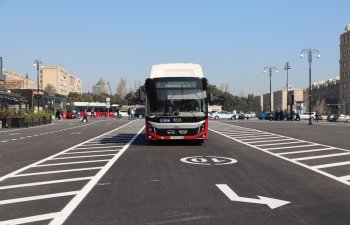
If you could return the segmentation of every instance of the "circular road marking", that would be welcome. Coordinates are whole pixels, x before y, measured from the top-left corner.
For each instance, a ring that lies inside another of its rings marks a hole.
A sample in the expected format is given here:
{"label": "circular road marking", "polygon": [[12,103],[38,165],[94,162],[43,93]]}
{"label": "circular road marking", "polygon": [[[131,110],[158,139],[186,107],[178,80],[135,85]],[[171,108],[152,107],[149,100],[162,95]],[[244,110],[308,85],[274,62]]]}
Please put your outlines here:
{"label": "circular road marking", "polygon": [[189,156],[191,157],[187,157],[180,159],[181,162],[198,165],[216,165],[214,166],[221,165],[225,165],[232,164],[237,162],[237,160],[232,158],[217,156]]}

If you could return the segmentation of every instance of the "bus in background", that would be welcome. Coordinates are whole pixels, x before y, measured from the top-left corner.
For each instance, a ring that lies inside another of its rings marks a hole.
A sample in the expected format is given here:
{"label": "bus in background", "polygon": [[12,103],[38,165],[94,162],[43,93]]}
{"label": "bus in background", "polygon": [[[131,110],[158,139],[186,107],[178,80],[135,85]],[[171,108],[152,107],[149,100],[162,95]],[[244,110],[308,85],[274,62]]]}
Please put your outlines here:
{"label": "bus in background", "polygon": [[150,142],[158,140],[196,140],[201,143],[208,139],[208,104],[209,102],[207,90],[208,81],[203,75],[201,66],[197,64],[183,63],[177,64],[165,64],[153,65],[150,74],[150,78],[146,79],[145,86],[145,96],[146,114],[145,118],[146,128],[146,134],[147,138]]}
{"label": "bus in background", "polygon": [[116,104],[111,104],[109,110],[108,109],[106,106],[106,103],[100,102],[75,102],[73,103],[74,107],[73,109],[74,109],[81,118],[83,115],[85,110],[87,111],[87,115],[90,117],[91,116],[91,112],[93,111],[95,115],[95,117],[107,117],[109,112],[109,117],[112,118],[114,117],[116,110],[116,108],[119,106]]}

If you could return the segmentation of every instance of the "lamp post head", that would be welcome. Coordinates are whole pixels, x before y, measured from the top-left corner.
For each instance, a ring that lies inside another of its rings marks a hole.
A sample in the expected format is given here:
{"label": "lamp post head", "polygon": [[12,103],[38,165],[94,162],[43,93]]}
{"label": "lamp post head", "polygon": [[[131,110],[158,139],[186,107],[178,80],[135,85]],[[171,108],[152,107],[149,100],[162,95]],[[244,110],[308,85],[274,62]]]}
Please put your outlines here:
{"label": "lamp post head", "polygon": [[319,54],[317,54],[317,58],[320,58],[322,56]]}
{"label": "lamp post head", "polygon": [[304,54],[302,52],[300,55],[300,58],[303,58],[304,56]]}

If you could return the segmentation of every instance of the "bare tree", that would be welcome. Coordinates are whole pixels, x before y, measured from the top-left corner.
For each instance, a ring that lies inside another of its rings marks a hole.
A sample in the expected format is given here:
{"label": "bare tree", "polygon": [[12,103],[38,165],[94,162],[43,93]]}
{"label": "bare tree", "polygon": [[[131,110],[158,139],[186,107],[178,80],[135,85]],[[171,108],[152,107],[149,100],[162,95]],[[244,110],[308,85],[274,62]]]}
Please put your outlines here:
{"label": "bare tree", "polygon": [[123,78],[121,78],[119,83],[118,84],[116,92],[117,94],[118,95],[123,98],[126,96],[127,88],[127,80]]}

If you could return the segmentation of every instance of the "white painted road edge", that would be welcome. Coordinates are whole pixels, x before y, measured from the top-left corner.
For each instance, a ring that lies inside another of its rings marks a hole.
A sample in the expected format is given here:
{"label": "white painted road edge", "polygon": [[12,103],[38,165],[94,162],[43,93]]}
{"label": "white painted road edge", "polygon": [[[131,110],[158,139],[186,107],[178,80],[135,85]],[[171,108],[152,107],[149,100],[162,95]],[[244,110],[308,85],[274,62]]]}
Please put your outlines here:
{"label": "white painted road edge", "polygon": [[141,133],[145,126],[143,126],[135,136],[121,149],[119,153],[108,162],[105,167],[101,169],[88,184],[84,186],[84,187],[65,207],[51,222],[49,225],[60,225],[64,223],[64,222],[80,203],[87,195],[102,177],[112,166],[129,147],[139,135]]}

